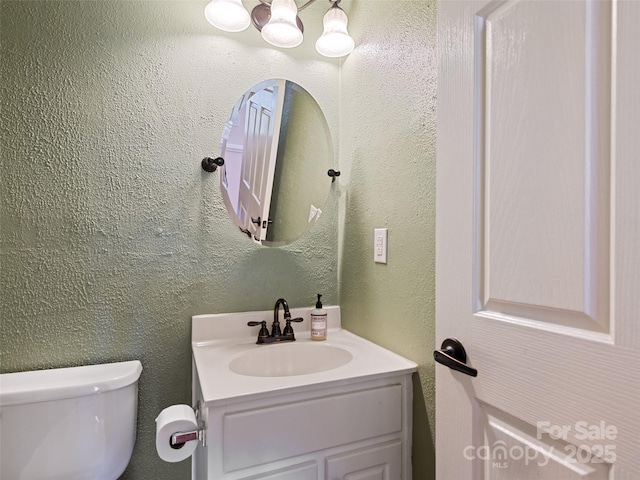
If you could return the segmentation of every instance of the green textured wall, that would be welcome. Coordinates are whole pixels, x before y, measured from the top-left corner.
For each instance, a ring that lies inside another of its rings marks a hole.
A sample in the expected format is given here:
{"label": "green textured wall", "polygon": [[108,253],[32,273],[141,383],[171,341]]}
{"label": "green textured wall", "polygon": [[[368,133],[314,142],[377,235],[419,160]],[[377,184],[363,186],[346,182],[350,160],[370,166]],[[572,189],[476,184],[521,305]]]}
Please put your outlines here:
{"label": "green textured wall", "polygon": [[[344,62],[342,69],[340,151],[341,187],[345,193],[341,198],[340,302],[343,320],[348,329],[419,363],[419,375],[414,382],[414,480],[434,479],[434,430],[435,420],[433,348],[434,344],[435,246],[435,106],[437,65],[436,42],[436,0],[354,1],[349,11],[349,28],[359,46]],[[388,265],[373,264],[373,228],[388,228]]]}
{"label": "green textured wall", "polygon": [[216,154],[223,125],[236,99],[250,86],[271,77],[289,78],[306,88],[321,104],[337,141],[339,88],[339,62],[317,56],[313,45],[326,5],[318,3],[304,11],[308,35],[303,46],[288,52],[266,47],[254,29],[235,35],[218,34],[203,18],[204,1],[4,1],[0,2],[1,212],[1,290],[0,363],[2,372],[136,359],[142,360],[144,370],[140,382],[138,440],[125,479],[177,480],[189,478],[189,463],[170,464],[162,462],[155,453],[154,419],[166,405],[191,401],[190,316],[194,314],[267,309],[282,295],[293,306],[312,305],[316,292],[324,292],[328,305],[337,303],[338,196],[334,187],[324,214],[310,234],[285,249],[257,247],[243,238],[228,218],[218,191],[218,175],[203,173],[199,164],[202,156]]}
{"label": "green textured wall", "polygon": [[[287,92],[285,96],[283,117],[274,180],[274,190],[280,193],[272,195],[269,215],[274,224],[268,228],[267,239],[295,239],[314,225],[316,219],[310,224],[308,219],[311,205],[322,208],[327,192],[331,187],[331,183],[318,182],[319,178],[328,179],[327,171],[335,166],[330,159],[336,155],[327,141],[327,125],[313,98],[304,92],[293,90],[291,82],[287,82]],[[277,188],[285,184],[288,188]]]}

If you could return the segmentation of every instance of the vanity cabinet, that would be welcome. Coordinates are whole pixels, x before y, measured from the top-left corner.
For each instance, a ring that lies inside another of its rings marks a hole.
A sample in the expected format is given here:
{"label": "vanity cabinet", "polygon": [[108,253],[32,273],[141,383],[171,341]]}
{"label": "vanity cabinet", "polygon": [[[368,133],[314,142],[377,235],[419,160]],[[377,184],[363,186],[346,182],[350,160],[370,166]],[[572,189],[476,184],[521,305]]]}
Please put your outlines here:
{"label": "vanity cabinet", "polygon": [[202,419],[206,429],[206,447],[199,446],[193,458],[193,480],[411,480],[411,413],[412,392],[411,373],[372,379],[304,386],[284,392],[271,392],[260,397],[208,405],[200,397]]}
{"label": "vanity cabinet", "polygon": [[326,306],[330,338],[324,342],[311,341],[309,328],[311,308],[290,309],[292,317],[305,320],[296,329],[296,341],[288,344],[256,345],[256,330],[247,328],[248,322],[256,326],[273,315],[272,311],[248,312],[194,316],[192,326],[193,371],[192,402],[197,407],[199,428],[204,432],[204,444],[200,441],[192,458],[192,480],[411,480],[412,375],[417,369],[417,364],[341,328],[339,306]]}

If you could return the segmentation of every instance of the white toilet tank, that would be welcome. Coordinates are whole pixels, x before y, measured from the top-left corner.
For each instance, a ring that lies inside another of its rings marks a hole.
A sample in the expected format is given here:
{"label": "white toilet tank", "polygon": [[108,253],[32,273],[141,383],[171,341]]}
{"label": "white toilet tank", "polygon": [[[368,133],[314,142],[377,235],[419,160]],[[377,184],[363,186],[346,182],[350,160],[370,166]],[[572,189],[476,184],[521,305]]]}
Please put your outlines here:
{"label": "white toilet tank", "polygon": [[137,401],[138,381],[142,368],[140,361],[129,361],[116,363],[5,374],[0,375],[0,480],[115,480],[123,473],[131,458],[136,436]]}

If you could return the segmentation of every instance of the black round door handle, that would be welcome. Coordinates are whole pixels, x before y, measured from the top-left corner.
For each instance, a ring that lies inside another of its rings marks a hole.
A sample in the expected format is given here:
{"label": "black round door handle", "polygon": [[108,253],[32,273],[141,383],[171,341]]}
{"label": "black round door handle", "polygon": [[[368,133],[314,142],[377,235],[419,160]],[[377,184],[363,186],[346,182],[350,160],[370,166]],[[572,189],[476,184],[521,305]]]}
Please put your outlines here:
{"label": "black round door handle", "polygon": [[470,376],[476,377],[478,373],[478,370],[466,365],[466,352],[460,341],[455,338],[448,338],[443,341],[440,350],[434,350],[434,360],[450,368]]}

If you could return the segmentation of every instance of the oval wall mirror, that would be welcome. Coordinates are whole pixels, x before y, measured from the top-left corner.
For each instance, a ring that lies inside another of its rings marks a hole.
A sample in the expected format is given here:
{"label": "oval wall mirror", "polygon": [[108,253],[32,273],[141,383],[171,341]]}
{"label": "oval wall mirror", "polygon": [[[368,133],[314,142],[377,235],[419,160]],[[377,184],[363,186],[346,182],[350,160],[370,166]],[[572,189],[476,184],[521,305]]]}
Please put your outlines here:
{"label": "oval wall mirror", "polygon": [[220,155],[225,161],[220,170],[220,188],[228,213],[243,234],[254,242],[267,246],[281,246],[292,242],[311,229],[322,213],[333,180],[327,173],[333,164],[333,146],[327,121],[317,102],[305,89],[293,82],[282,79],[270,79],[253,86],[237,101],[224,128],[220,144]]}

